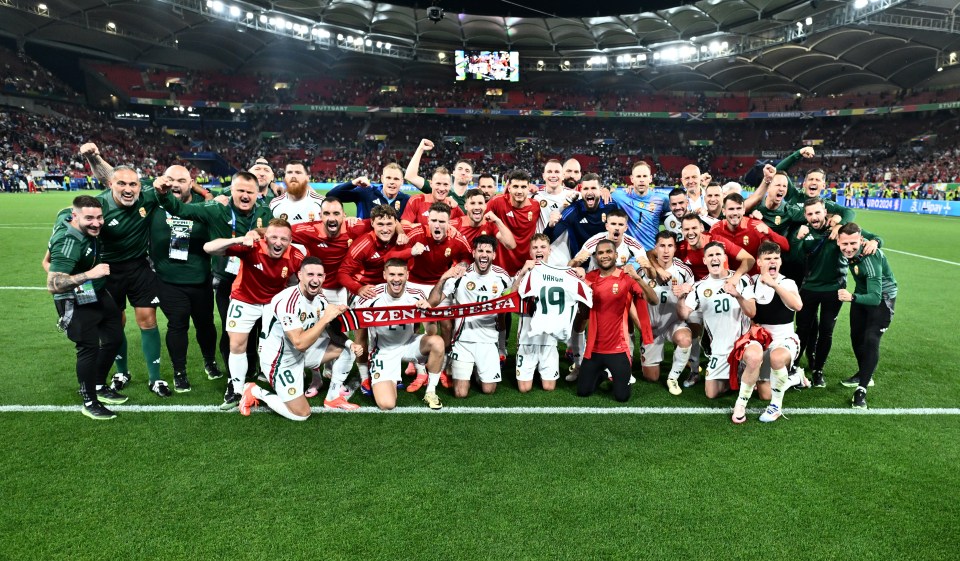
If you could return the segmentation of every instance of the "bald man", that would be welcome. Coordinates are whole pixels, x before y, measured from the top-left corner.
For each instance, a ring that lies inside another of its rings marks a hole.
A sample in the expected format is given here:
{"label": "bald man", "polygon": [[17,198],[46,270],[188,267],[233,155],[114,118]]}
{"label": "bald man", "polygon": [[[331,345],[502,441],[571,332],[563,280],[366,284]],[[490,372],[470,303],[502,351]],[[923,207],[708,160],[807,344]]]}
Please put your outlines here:
{"label": "bald man", "polygon": [[[220,377],[220,372],[216,363],[217,335],[213,319],[214,303],[210,258],[203,250],[203,244],[211,240],[207,227],[203,222],[183,219],[172,216],[161,209],[151,215],[150,255],[160,282],[160,309],[168,319],[165,341],[174,372],[174,391],[180,393],[189,392],[191,388],[187,373],[188,334],[191,317],[194,325],[196,341],[200,347],[208,377]],[[209,195],[197,186],[188,169],[179,165],[169,167],[155,182],[161,190],[168,188],[173,197],[187,205],[204,204]]]}
{"label": "bald man", "polygon": [[681,174],[681,186],[685,189],[689,201],[688,208],[689,212],[696,212],[701,213],[701,209],[705,209],[705,203],[702,192],[701,185],[702,175],[698,166],[691,164],[683,168]]}
{"label": "bald man", "polygon": [[580,162],[574,158],[570,158],[563,163],[563,183],[566,188],[579,190],[579,187],[582,175],[582,168]]}

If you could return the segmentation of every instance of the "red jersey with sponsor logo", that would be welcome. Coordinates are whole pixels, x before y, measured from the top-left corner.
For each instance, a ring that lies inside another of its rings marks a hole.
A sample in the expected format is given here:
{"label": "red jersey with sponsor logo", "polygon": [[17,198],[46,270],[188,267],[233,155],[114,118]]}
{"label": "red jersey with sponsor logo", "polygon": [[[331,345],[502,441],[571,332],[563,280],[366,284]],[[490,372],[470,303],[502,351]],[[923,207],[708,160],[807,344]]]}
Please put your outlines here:
{"label": "red jersey with sponsor logo", "polygon": [[266,241],[260,240],[253,247],[239,246],[232,246],[226,249],[226,255],[238,257],[242,263],[232,286],[231,298],[245,303],[262,305],[269,304],[273,297],[288,286],[291,278],[295,277],[304,258],[303,254],[295,248],[289,246],[280,257],[275,259],[269,256]]}
{"label": "red jersey with sponsor logo", "polygon": [[[431,205],[435,202],[433,198],[426,195],[416,195],[409,199],[402,215],[401,220],[408,221],[414,225],[421,225],[426,227],[428,225],[429,209]],[[457,204],[452,204],[450,218],[453,219],[463,217],[464,213]]]}
{"label": "red jersey with sponsor logo", "polygon": [[361,220],[352,229],[342,225],[339,235],[333,238],[327,237],[326,229],[322,221],[317,221],[293,225],[293,242],[304,245],[308,256],[317,256],[322,262],[326,273],[322,287],[326,289],[337,289],[341,287],[337,273],[353,241],[358,237],[371,231],[369,220]]}
{"label": "red jersey with sponsor logo", "polygon": [[590,309],[588,335],[584,358],[590,358],[592,353],[608,354],[625,353],[631,360],[629,342],[629,311],[631,303],[635,304],[642,328],[643,344],[653,343],[653,337],[646,305],[642,290],[634,279],[617,267],[609,276],[603,277],[599,268],[585,275],[585,281],[593,292],[593,305]]}
{"label": "red jersey with sponsor logo", "polygon": [[[756,228],[763,221],[748,217],[744,217],[736,229],[732,231],[724,219],[716,223],[710,228],[709,233],[714,239],[728,241],[743,248],[751,255],[756,257],[759,246],[763,241],[770,240],[780,246],[782,252],[790,251],[789,241],[784,237],[770,230],[765,234],[759,232]],[[760,269],[755,265],[751,271],[752,274],[758,274]]]}
{"label": "red jersey with sponsor logo", "polygon": [[351,244],[346,256],[337,273],[339,284],[347,289],[350,293],[355,294],[365,285],[375,285],[382,284],[384,280],[383,276],[384,264],[388,259],[395,258],[406,260],[411,258],[411,243],[400,247],[395,244],[395,235],[390,242],[384,243],[377,238],[375,232],[370,232],[359,237]]}
{"label": "red jersey with sponsor logo", "polygon": [[703,262],[704,256],[703,248],[712,241],[720,242],[724,247],[725,252],[727,256],[728,265],[730,269],[735,269],[739,263],[738,254],[743,248],[727,239],[720,238],[716,239],[709,235],[704,235],[704,240],[700,248],[693,248],[685,239],[678,245],[675,256],[689,266],[693,273],[695,280],[701,280],[709,274],[707,266]]}
{"label": "red jersey with sponsor logo", "polygon": [[474,240],[481,235],[489,235],[495,237],[499,234],[499,227],[494,223],[481,220],[480,225],[476,227],[472,226],[472,223],[468,217],[465,216],[451,221],[450,224],[464,236],[472,249]]}
{"label": "red jersey with sponsor logo", "polygon": [[424,252],[417,256],[412,256],[409,279],[413,283],[434,285],[439,281],[441,276],[457,262],[469,263],[472,259],[471,247],[464,236],[458,232],[455,236],[446,236],[442,242],[436,242],[426,228],[421,225],[412,229],[409,233],[410,245],[421,243],[425,246]]}
{"label": "red jersey with sponsor logo", "polygon": [[495,264],[503,268],[512,276],[516,276],[519,271],[530,257],[530,241],[536,230],[541,208],[538,203],[528,199],[525,205],[519,209],[514,207],[508,195],[501,195],[493,198],[489,201],[486,210],[493,213],[502,220],[505,225],[514,235],[517,246],[513,251],[498,251]]}

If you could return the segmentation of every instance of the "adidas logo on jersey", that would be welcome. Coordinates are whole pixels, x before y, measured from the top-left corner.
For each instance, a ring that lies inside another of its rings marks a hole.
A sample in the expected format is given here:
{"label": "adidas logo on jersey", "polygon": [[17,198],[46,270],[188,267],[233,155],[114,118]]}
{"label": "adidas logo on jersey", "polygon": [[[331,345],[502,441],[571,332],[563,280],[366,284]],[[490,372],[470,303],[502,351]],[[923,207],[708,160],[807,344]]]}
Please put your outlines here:
{"label": "adidas logo on jersey", "polygon": [[92,252],[92,248],[90,247],[88,247],[86,251],[85,256],[87,256],[91,254]]}
{"label": "adidas logo on jersey", "polygon": [[323,243],[319,243],[318,242],[317,247],[322,248],[327,248],[328,246],[327,244]]}
{"label": "adidas logo on jersey", "polygon": [[116,219],[113,219],[106,225],[111,226],[117,226],[119,223],[120,222]]}
{"label": "adidas logo on jersey", "polygon": [[583,217],[579,223],[584,224],[585,224],[589,223],[586,217]]}
{"label": "adidas logo on jersey", "polygon": [[159,304],[159,299],[158,297],[154,297],[151,301],[150,303],[153,304]]}
{"label": "adidas logo on jersey", "polygon": [[293,220],[302,220],[302,216],[298,214],[293,217]]}
{"label": "adidas logo on jersey", "polygon": [[510,217],[513,218],[514,216],[514,215],[513,211],[509,211],[506,213],[506,217]]}
{"label": "adidas logo on jersey", "polygon": [[255,266],[256,269],[263,271],[263,265],[260,263],[256,263]]}
{"label": "adidas logo on jersey", "polygon": [[370,257],[373,259],[377,259],[381,257],[378,252],[376,252]]}

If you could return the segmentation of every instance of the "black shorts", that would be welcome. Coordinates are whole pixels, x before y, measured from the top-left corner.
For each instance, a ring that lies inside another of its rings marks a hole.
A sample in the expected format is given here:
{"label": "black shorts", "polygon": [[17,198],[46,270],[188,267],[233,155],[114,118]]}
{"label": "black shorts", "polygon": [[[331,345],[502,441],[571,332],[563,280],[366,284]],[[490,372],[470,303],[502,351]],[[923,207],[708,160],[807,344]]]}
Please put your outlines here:
{"label": "black shorts", "polygon": [[160,287],[158,279],[146,257],[115,263],[110,263],[110,273],[106,278],[106,288],[110,293],[120,310],[125,310],[128,298],[133,308],[157,308],[160,302]]}

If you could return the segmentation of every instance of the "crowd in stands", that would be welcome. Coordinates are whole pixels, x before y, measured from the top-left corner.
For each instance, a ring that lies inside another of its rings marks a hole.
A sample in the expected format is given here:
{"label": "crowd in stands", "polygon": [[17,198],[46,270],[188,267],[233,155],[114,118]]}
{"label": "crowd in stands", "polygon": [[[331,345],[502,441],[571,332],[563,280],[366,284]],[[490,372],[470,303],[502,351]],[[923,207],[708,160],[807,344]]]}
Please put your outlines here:
{"label": "crowd in stands", "polygon": [[50,71],[22,52],[17,52],[0,46],[0,84],[2,84],[2,93],[7,94],[29,95],[75,99],[80,98],[78,94],[60,80]]}

